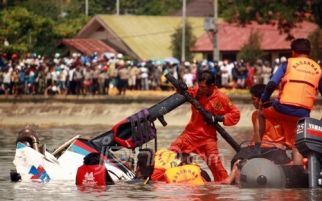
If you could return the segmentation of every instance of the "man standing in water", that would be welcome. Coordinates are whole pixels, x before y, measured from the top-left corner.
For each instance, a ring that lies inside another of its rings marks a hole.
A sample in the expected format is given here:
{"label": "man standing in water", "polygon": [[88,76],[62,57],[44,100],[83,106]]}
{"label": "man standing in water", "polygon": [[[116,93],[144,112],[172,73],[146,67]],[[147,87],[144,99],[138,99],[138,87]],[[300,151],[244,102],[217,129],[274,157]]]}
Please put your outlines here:
{"label": "man standing in water", "polygon": [[271,121],[279,122],[282,128],[287,146],[292,149],[293,155],[293,163],[296,165],[301,165],[303,158],[295,146],[295,137],[297,122],[300,118],[309,117],[311,109],[312,109],[317,95],[317,89],[320,93],[322,92],[321,71],[321,67],[314,61],[309,58],[310,51],[311,49],[309,40],[301,38],[291,42],[292,57],[284,64],[279,67],[267,85],[261,97],[261,103],[262,105],[269,101],[271,95],[278,86],[280,85],[278,98],[274,101],[270,107],[266,108],[262,108],[259,118],[259,129],[261,134],[263,134],[265,126],[265,118]]}
{"label": "man standing in water", "polygon": [[[216,129],[211,125],[217,122],[223,122],[224,125],[229,126],[237,124],[240,118],[240,113],[236,106],[232,104],[229,98],[218,89],[215,85],[215,79],[210,71],[203,71],[199,77],[198,82],[198,86],[189,88],[189,93],[200,102],[201,106],[208,110],[207,115],[210,118],[204,118],[202,114],[197,109],[192,106],[192,113],[190,121],[183,132],[170,146],[170,150],[181,153],[185,153],[188,154],[193,152],[199,155],[208,165],[216,181],[222,181],[228,176],[226,171],[223,166],[218,153]],[[208,122],[204,119],[211,119]]]}

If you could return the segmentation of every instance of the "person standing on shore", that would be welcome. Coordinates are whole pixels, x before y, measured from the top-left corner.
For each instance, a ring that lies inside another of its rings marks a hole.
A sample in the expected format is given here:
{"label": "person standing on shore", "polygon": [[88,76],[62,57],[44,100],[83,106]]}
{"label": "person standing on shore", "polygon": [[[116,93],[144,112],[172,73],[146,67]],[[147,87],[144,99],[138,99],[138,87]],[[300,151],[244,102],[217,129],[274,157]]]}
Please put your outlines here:
{"label": "person standing on shore", "polygon": [[124,61],[120,62],[119,61],[118,68],[118,82],[117,86],[118,90],[118,95],[125,95],[128,85],[128,81],[130,76],[128,68]]}

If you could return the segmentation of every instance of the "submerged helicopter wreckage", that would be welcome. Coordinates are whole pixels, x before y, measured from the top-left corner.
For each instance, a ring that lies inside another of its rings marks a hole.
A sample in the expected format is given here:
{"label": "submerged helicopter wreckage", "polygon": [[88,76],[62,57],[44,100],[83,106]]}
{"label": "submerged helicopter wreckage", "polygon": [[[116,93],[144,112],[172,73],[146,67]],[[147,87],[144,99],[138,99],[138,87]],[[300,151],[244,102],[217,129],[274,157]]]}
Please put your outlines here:
{"label": "submerged helicopter wreckage", "polygon": [[[11,181],[36,181],[47,182],[51,180],[67,180],[75,182],[77,169],[83,164],[83,159],[87,154],[95,152],[101,153],[104,164],[110,176],[114,182],[121,181],[132,181],[135,177],[135,173],[122,163],[113,153],[122,148],[134,149],[141,146],[149,141],[157,139],[157,132],[153,122],[158,119],[164,127],[168,124],[162,117],[184,103],[189,102],[202,114],[205,110],[196,99],[190,96],[184,83],[167,74],[166,78],[177,90],[177,92],[149,108],[140,111],[124,119],[112,127],[112,129],[91,139],[85,139],[78,135],[65,142],[52,152],[48,152],[45,144],[40,145],[38,134],[28,126],[19,132],[16,142],[16,150],[15,157],[13,162],[16,169],[10,173]],[[274,162],[259,156],[246,160],[241,167],[240,176],[240,188],[247,188],[271,187],[282,188],[313,188],[322,186],[321,172],[322,154],[322,121],[311,118],[303,118],[298,123],[296,141],[296,145],[301,154],[308,158],[308,168],[306,169],[302,166],[274,164]],[[218,132],[238,154],[241,149],[240,145],[216,122],[214,126]]]}

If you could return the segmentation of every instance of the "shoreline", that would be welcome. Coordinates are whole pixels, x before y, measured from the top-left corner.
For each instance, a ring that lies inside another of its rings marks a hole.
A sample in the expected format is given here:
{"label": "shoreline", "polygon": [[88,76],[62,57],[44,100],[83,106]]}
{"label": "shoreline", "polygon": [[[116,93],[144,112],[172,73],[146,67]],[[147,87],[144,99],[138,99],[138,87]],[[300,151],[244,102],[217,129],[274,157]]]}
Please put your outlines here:
{"label": "shoreline", "polygon": [[[81,95],[75,96],[77,95],[66,95],[54,96],[32,95],[22,95],[17,97],[12,95],[6,96],[0,96],[0,104],[3,103],[53,103],[53,102],[82,104],[107,103],[129,104],[130,103],[152,103],[150,104],[156,103],[166,98],[175,92],[154,96],[156,95],[142,94],[136,95],[120,96],[114,95],[116,96],[96,95],[89,95],[85,96]],[[234,102],[250,103],[250,96],[241,96],[235,95],[237,96],[230,96],[231,100]]]}
{"label": "shoreline", "polygon": [[[0,96],[0,110],[1,114],[0,121],[0,126],[4,128],[20,128],[27,125],[44,128],[53,127],[80,127],[84,126],[91,127],[96,127],[109,129],[114,125],[131,115],[145,108],[148,108],[159,102],[175,92],[172,91],[160,94],[137,93],[124,96],[57,96],[53,97],[37,96],[21,96],[17,97],[11,96]],[[239,108],[241,115],[240,122],[235,127],[239,128],[247,127],[251,127],[251,114],[254,109],[250,100],[250,96],[230,95],[231,100]],[[164,117],[168,123],[168,127],[184,127],[190,119],[190,103],[185,103],[167,114]],[[312,111],[311,116],[320,120],[322,112],[321,104],[317,103],[317,107]],[[156,127],[162,127],[159,121],[155,121]]]}

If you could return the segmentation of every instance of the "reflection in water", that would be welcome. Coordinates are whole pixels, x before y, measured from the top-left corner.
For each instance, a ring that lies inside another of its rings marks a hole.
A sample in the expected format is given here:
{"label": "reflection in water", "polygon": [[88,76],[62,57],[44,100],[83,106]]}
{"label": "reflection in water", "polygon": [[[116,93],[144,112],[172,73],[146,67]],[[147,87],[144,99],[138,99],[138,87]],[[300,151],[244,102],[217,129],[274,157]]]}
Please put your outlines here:
{"label": "reflection in water", "polygon": [[[1,168],[0,177],[0,200],[80,200],[117,200],[172,200],[176,201],[181,200],[260,200],[273,201],[285,200],[289,201],[302,200],[309,200],[320,201],[322,198],[322,189],[240,189],[235,186],[228,186],[211,183],[201,186],[192,186],[157,183],[149,185],[120,183],[108,187],[106,191],[88,190],[83,192],[78,190],[76,186],[72,182],[52,181],[45,184],[33,182],[27,182],[11,183],[9,179],[9,171],[14,167],[12,163],[15,149],[15,140],[16,134],[21,128],[16,129],[0,129],[0,144],[2,145],[0,151],[0,164]],[[104,128],[82,127],[76,127],[72,128],[59,128],[37,129],[39,134],[41,143],[46,143],[49,150],[53,150],[63,142],[75,135],[80,134],[84,137],[91,138],[107,130]],[[181,128],[160,128],[158,138],[159,148],[166,147],[180,134]],[[230,160],[234,153],[234,151],[225,141],[218,137],[220,150],[225,167],[229,170]],[[239,142],[241,142],[246,139],[250,129],[238,129],[230,128],[226,130]],[[148,146],[153,147],[153,142]],[[121,150],[130,153],[128,150]]]}

